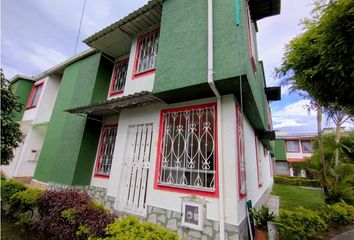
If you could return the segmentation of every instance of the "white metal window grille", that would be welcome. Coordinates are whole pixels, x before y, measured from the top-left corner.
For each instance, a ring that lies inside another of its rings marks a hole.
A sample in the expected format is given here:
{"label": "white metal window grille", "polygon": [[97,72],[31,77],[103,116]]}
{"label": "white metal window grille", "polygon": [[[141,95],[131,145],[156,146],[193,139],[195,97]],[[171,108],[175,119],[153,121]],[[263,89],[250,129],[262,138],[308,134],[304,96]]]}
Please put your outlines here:
{"label": "white metal window grille", "polygon": [[306,153],[312,153],[313,151],[312,142],[310,141],[301,141],[302,147],[303,152]]}
{"label": "white metal window grille", "polygon": [[286,141],[286,148],[287,152],[299,152],[300,150],[299,141],[297,140],[290,140]]}
{"label": "white metal window grille", "polygon": [[128,129],[123,163],[120,180],[120,187],[116,203],[116,208],[122,211],[139,215],[145,216],[147,208],[146,203],[148,179],[150,163],[151,151],[152,146],[151,146],[153,134],[153,126],[152,122],[147,124],[130,125]]}
{"label": "white metal window grille", "polygon": [[255,134],[255,147],[256,153],[257,169],[258,181],[258,185],[261,186],[263,185],[263,179],[262,162],[262,158],[260,154],[260,145],[257,137]]}
{"label": "white metal window grille", "polygon": [[161,160],[158,179],[158,184],[172,187],[192,189],[207,191],[211,192],[215,191],[216,159],[216,105],[208,106],[177,111],[169,112],[163,112],[163,117],[162,121],[163,129],[163,135],[161,143],[160,162]]}
{"label": "white metal window grille", "polygon": [[115,146],[115,142],[117,131],[117,126],[115,125],[113,126],[104,126],[101,135],[99,150],[95,174],[98,175],[105,176],[109,176],[111,168],[113,155]]}
{"label": "white metal window grille", "polygon": [[126,80],[128,65],[128,59],[126,59],[115,63],[114,68],[112,80],[111,94],[122,92],[124,89],[125,84]]}
{"label": "white metal window grille", "polygon": [[135,74],[137,74],[149,71],[155,69],[158,50],[159,38],[159,29],[157,29],[140,37],[138,41],[137,50],[137,54],[136,65]]}
{"label": "white metal window grille", "polygon": [[236,110],[237,112],[237,119],[238,143],[238,162],[239,172],[238,170],[239,176],[239,193],[240,197],[241,197],[245,196],[247,191],[246,186],[246,171],[245,158],[244,137],[243,116],[242,112],[241,112],[239,107],[238,106]]}

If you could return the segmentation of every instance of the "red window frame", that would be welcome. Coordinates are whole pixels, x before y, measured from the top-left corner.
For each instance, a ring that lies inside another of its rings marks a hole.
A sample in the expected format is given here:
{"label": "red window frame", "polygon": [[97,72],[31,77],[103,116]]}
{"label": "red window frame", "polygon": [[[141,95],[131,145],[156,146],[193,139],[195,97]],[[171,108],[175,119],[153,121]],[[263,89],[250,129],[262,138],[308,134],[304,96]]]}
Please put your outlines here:
{"label": "red window frame", "polygon": [[[286,152],[293,153],[300,153],[301,152],[299,140],[286,140],[285,143],[286,148]],[[288,148],[287,143],[289,141],[297,141],[298,142],[298,146],[297,150],[290,151]]]}
{"label": "red window frame", "polygon": [[[37,107],[38,104],[42,94],[44,85],[44,81],[40,82],[38,82],[33,85],[29,96],[26,103],[26,110],[31,109]],[[35,96],[36,91],[40,91],[36,96],[38,99],[36,104],[32,105],[31,104],[32,100],[33,101],[34,94]],[[40,87],[40,90],[36,90],[39,89]]]}
{"label": "red window frame", "polygon": [[303,142],[310,142],[310,144],[312,144],[311,140],[301,140],[301,147],[302,153],[313,153],[313,149],[312,151],[305,151],[304,148]]}
{"label": "red window frame", "polygon": [[246,8],[247,16],[247,20],[248,38],[248,44],[250,55],[250,61],[252,68],[253,72],[255,73],[257,69],[256,64],[256,60],[254,54],[254,47],[252,31],[251,24],[251,17],[250,12],[249,3],[250,2],[246,1],[247,6]]}
{"label": "red window frame", "polygon": [[[129,60],[129,58],[124,58],[126,59],[120,60],[115,62],[113,70],[113,73],[111,79],[110,91],[109,95],[110,97],[119,95],[123,94],[124,90],[125,89],[123,89],[119,91],[115,92],[114,87],[115,86],[118,79],[117,78],[118,72],[118,68],[120,64],[128,64]],[[127,71],[128,73],[128,68]]]}
{"label": "red window frame", "polygon": [[[205,104],[196,105],[181,107],[167,109],[161,110],[160,115],[160,120],[158,140],[157,158],[155,170],[154,183],[154,189],[159,190],[182,193],[187,194],[197,195],[206,197],[217,198],[219,197],[218,168],[218,135],[217,120],[218,122],[217,115],[217,103],[209,103]],[[158,178],[161,167],[161,153],[160,155],[162,145],[162,141],[164,133],[163,114],[169,112],[173,112],[198,109],[205,107],[214,107],[215,109],[215,154],[215,192],[209,192],[201,190],[189,189],[179,188],[171,186],[160,185],[158,182]]]}
{"label": "red window frame", "polygon": [[158,28],[143,34],[138,37],[135,53],[133,69],[132,78],[132,80],[138,78],[155,73],[156,71],[156,65],[155,68],[143,72],[137,73],[136,74],[137,69],[139,56],[141,45],[142,38],[147,37],[145,36],[151,35],[155,33],[160,31],[160,30],[159,26]]}
{"label": "red window frame", "polygon": [[259,149],[257,136],[255,134],[255,146],[256,160],[257,176],[258,184],[258,188],[261,188],[263,185],[260,180],[259,162]]}
{"label": "red window frame", "polygon": [[242,185],[241,182],[242,180],[241,175],[244,174],[244,178],[245,184],[246,186],[246,165],[244,173],[241,172],[241,162],[242,154],[245,159],[245,151],[244,146],[241,146],[239,132],[239,127],[241,123],[242,125],[242,132],[243,130],[243,123],[241,122],[239,122],[241,111],[240,107],[237,103],[236,106],[236,134],[237,142],[236,140],[237,146],[236,145],[237,153],[237,162],[238,182],[238,188],[239,198],[240,200],[245,198],[247,195],[247,189],[246,187],[246,192],[244,193],[241,192]]}
{"label": "red window frame", "polygon": [[107,179],[110,177],[110,173],[109,175],[105,175],[98,173],[98,170],[100,166],[100,160],[102,155],[103,145],[103,134],[105,130],[105,129],[110,128],[116,128],[119,126],[116,124],[109,124],[111,125],[106,125],[102,126],[101,133],[100,132],[99,146],[96,158],[95,163],[94,177],[99,178],[103,178]]}

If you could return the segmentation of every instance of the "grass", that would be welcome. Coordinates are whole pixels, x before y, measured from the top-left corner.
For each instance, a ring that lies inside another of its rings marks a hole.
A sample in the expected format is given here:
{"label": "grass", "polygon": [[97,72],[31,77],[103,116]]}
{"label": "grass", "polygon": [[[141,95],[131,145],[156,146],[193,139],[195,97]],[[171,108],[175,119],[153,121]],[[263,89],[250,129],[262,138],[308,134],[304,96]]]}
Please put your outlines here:
{"label": "grass", "polygon": [[314,210],[320,208],[324,203],[324,197],[321,190],[313,189],[307,189],[299,186],[295,186],[279,184],[274,184],[272,194],[280,197],[280,208],[289,210],[293,210],[295,207],[302,206],[306,208]]}

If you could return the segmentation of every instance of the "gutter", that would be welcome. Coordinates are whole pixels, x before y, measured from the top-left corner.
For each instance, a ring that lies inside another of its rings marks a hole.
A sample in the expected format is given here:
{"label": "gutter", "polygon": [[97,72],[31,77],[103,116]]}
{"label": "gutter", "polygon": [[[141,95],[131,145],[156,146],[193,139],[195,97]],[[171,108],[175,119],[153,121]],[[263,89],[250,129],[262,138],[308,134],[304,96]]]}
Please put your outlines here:
{"label": "gutter", "polygon": [[224,203],[224,199],[223,162],[223,157],[221,149],[223,145],[222,124],[222,111],[221,96],[214,82],[213,77],[214,70],[213,69],[213,9],[212,0],[208,0],[208,70],[207,68],[208,83],[211,89],[215,95],[217,99],[217,123],[218,133],[217,131],[218,136],[217,140],[218,146],[218,162],[219,180],[218,178],[219,184],[219,220],[220,236],[220,240],[225,240],[225,224]]}

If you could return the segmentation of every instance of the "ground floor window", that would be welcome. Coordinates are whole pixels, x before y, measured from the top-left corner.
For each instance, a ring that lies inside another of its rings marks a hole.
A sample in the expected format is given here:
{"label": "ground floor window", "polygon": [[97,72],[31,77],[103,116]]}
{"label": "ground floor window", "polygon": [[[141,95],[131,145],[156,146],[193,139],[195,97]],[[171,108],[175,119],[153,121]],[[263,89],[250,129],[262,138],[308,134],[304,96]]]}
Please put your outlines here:
{"label": "ground floor window", "polygon": [[212,192],[216,192],[217,170],[217,163],[216,114],[216,104],[208,104],[204,105],[165,110],[161,112],[160,132],[159,141],[158,166],[157,185],[183,189],[197,190],[201,191]]}
{"label": "ground floor window", "polygon": [[100,138],[98,151],[97,155],[95,172],[95,176],[105,177],[109,177],[112,163],[113,154],[114,152],[115,142],[117,131],[117,125],[107,125],[102,127],[102,129]]}
{"label": "ground floor window", "polygon": [[245,159],[244,138],[243,119],[243,115],[239,106],[237,104],[236,109],[236,120],[237,140],[237,157],[238,177],[238,187],[239,197],[242,198],[246,196],[247,189],[246,188],[246,172]]}

